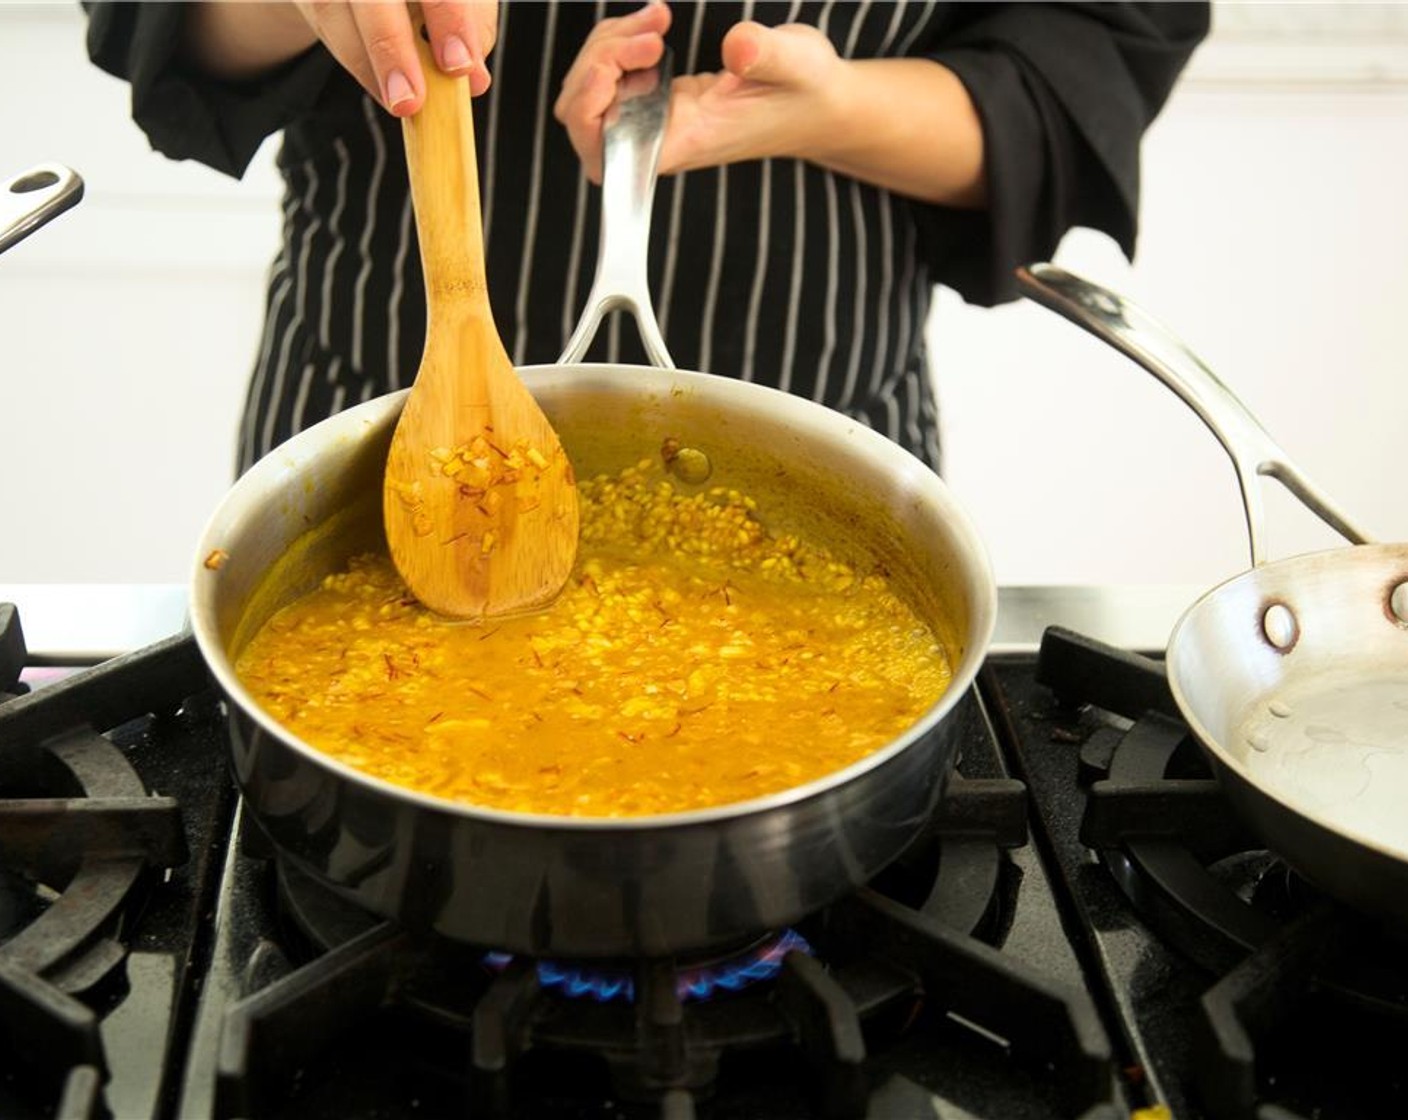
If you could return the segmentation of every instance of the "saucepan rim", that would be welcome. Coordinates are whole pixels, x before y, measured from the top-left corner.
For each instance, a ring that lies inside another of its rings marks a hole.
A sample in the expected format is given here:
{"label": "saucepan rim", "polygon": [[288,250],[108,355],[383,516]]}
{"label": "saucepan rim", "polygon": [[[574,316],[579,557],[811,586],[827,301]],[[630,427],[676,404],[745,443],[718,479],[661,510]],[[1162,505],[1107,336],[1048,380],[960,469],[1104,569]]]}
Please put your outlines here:
{"label": "saucepan rim", "polygon": [[330,417],[291,438],[253,466],[224,496],[199,536],[190,595],[191,626],[207,666],[227,698],[272,737],[338,777],[368,791],[433,812],[499,824],[574,832],[633,831],[702,826],[794,805],[837,789],[884,765],[923,738],[966,696],[990,647],[997,614],[997,590],[988,553],[972,521],[940,476],[910,452],[864,424],[826,406],[762,385],[695,371],[605,363],[579,363],[521,367],[518,371],[531,388],[586,375],[650,378],[663,394],[704,390],[744,409],[764,401],[782,424],[831,429],[831,437],[857,441],[863,450],[893,464],[892,472],[905,475],[917,494],[939,508],[956,547],[972,561],[966,571],[978,595],[962,594],[969,614],[964,646],[953,664],[954,674],[943,695],[901,734],[854,763],[802,784],[744,801],[659,814],[618,817],[573,816],[504,810],[422,792],[368,774],[315,747],[274,719],[245,689],[220,638],[215,608],[220,571],[207,565],[206,558],[220,548],[230,507],[244,502],[245,496],[266,489],[271,497],[285,488],[291,463],[305,468],[317,458],[306,450],[344,439],[356,440],[397,412],[408,390],[378,396]]}

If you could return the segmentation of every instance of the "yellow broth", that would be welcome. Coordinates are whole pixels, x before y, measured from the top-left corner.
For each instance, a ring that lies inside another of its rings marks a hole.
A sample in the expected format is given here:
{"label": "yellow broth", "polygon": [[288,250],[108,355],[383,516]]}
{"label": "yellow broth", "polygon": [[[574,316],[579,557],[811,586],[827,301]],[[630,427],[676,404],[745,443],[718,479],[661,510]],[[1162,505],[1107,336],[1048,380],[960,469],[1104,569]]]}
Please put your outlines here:
{"label": "yellow broth", "polygon": [[620,817],[674,812],[746,800],[811,781],[852,763],[900,735],[939,698],[951,680],[951,666],[933,632],[890,588],[882,572],[860,572],[816,545],[767,529],[752,499],[722,488],[683,494],[655,463],[643,462],[618,474],[581,483],[582,527],[578,564],[560,599],[546,612],[473,626],[441,619],[414,601],[385,555],[365,554],[272,617],[241,652],[235,670],[258,702],[279,722],[315,748],[378,778],[436,796],[505,810],[577,816]]}

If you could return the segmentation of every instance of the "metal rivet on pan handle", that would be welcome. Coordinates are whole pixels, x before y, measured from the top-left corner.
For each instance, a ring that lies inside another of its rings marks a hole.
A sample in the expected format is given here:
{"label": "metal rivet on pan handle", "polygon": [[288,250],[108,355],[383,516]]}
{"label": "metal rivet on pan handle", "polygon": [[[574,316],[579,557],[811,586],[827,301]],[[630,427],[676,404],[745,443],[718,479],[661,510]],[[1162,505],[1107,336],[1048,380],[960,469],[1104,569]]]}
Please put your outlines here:
{"label": "metal rivet on pan handle", "polygon": [[1261,621],[1262,633],[1268,643],[1277,650],[1283,653],[1289,652],[1295,645],[1299,637],[1299,623],[1294,613],[1286,603],[1277,602],[1269,605],[1263,613]]}
{"label": "metal rivet on pan handle", "polygon": [[1399,583],[1390,590],[1387,601],[1388,609],[1391,615],[1400,625],[1408,627],[1408,580]]}

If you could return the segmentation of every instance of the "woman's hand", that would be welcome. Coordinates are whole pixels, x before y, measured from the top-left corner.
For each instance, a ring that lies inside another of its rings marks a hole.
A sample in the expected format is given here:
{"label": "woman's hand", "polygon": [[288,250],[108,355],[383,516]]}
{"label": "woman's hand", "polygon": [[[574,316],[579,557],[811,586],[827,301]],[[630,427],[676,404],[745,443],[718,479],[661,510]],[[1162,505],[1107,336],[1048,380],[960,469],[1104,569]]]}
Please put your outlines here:
{"label": "woman's hand", "polygon": [[[984,146],[980,120],[964,86],[951,71],[926,58],[842,59],[825,33],[809,25],[793,24],[771,27],[744,21],[729,29],[720,48],[725,69],[717,73],[677,76],[672,81],[670,113],[658,167],[662,174],[773,157],[802,159],[920,200],[962,207],[979,207],[985,203]],[[653,67],[662,55],[669,10],[658,2],[621,19],[603,21],[590,35],[565,79],[555,110],[592,181],[600,182],[603,119],[625,72]]]}
{"label": "woman's hand", "polygon": [[[216,1],[192,5],[187,16],[183,45],[186,56],[212,74],[234,80],[252,79],[294,57],[320,41],[377,101],[398,117],[418,112],[424,98],[425,82],[415,44],[411,14],[405,3],[338,0],[315,0],[292,3],[228,3]],[[473,96],[481,94],[491,85],[485,60],[496,42],[498,19],[497,0],[422,0],[421,7],[437,64],[446,74],[467,76]]]}
{"label": "woman's hand", "polygon": [[790,24],[771,28],[745,21],[731,28],[722,42],[723,72],[679,77],[673,81],[669,126],[661,154],[661,172],[669,173],[760,158],[787,157],[820,160],[827,146],[827,130],[841,107],[830,102],[845,95],[847,67],[826,35],[812,25]]}
{"label": "woman's hand", "polygon": [[671,23],[671,10],[663,3],[650,3],[641,9],[624,17],[603,20],[592,30],[565,77],[554,110],[555,118],[564,125],[589,177],[598,184],[601,180],[602,132],[604,115],[614,100],[620,80],[631,71],[648,69],[660,62],[664,49],[664,36]]}
{"label": "woman's hand", "polygon": [[[404,3],[330,2],[320,0],[295,4],[303,19],[339,62],[395,116],[408,116],[418,111],[424,98],[425,84],[417,54],[410,12]],[[435,59],[445,74],[468,76],[472,96],[487,91],[491,78],[484,62],[497,40],[497,3],[422,0],[421,6]]]}
{"label": "woman's hand", "polygon": [[[724,72],[673,78],[670,116],[660,160],[660,172],[668,173],[770,156],[801,155],[814,145],[811,125],[821,124],[816,102],[825,98],[841,62],[828,38],[814,27],[794,24],[772,29],[748,21],[731,28],[722,45]],[[653,3],[628,16],[603,21],[592,31],[565,79],[554,113],[566,129],[591,180],[600,182],[603,118],[625,73],[654,66],[661,57],[671,14],[665,4]]]}

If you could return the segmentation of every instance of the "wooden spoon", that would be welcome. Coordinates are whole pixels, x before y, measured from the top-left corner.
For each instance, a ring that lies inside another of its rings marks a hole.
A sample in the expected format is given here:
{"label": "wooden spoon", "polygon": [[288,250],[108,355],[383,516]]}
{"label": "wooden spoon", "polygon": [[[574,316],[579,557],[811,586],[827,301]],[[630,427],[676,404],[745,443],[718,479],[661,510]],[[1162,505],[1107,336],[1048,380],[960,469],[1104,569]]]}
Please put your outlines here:
{"label": "wooden spoon", "polygon": [[578,507],[573,468],[553,428],[516,373],[495,326],[488,297],[469,82],[440,73],[420,27],[417,38],[427,89],[423,108],[402,123],[428,306],[427,338],[421,364],[393,436],[385,471],[383,515],[391,557],[410,591],[431,610],[461,618],[483,618],[545,607],[560,592],[574,563],[578,539]]}

